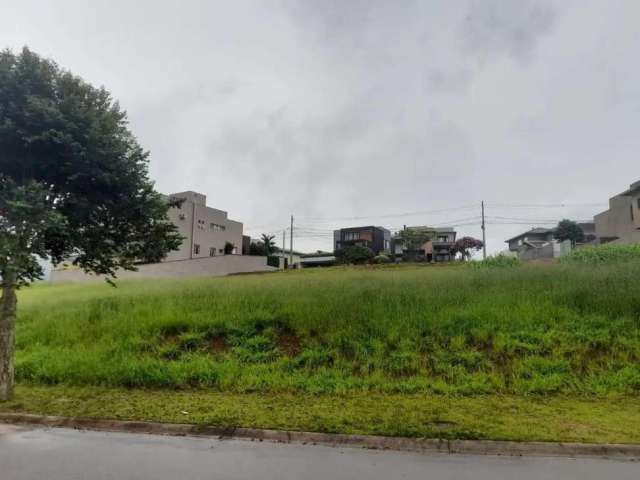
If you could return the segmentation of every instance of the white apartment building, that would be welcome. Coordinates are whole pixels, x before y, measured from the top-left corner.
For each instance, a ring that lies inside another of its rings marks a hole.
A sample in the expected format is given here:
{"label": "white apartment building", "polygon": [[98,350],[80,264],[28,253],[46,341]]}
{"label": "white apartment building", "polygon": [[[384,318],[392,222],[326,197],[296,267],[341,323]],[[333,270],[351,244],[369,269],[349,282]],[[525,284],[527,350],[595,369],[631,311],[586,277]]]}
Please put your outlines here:
{"label": "white apartment building", "polygon": [[168,197],[185,199],[179,208],[171,208],[168,213],[170,219],[178,228],[181,235],[185,238],[179,249],[168,254],[164,261],[187,260],[201,258],[212,257],[225,254],[225,244],[228,242],[234,245],[233,254],[242,254],[243,223],[228,219],[227,212],[206,206],[206,195],[191,191],[173,193]]}

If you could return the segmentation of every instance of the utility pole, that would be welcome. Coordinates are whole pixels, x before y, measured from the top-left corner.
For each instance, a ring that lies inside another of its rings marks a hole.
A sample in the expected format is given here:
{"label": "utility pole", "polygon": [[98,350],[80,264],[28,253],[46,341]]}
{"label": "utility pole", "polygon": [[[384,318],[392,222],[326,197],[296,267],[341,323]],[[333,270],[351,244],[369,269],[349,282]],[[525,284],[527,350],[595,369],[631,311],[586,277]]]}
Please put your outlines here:
{"label": "utility pole", "polygon": [[283,229],[282,234],[282,264],[284,270],[285,259],[286,253],[286,229]]}
{"label": "utility pole", "polygon": [[485,215],[484,202],[482,199],[481,203],[482,217],[482,227],[481,225],[482,230],[483,252],[483,259],[486,259],[486,236]]}
{"label": "utility pole", "polygon": [[293,215],[291,215],[290,236],[290,253],[289,264],[289,268],[291,268],[293,264],[293,225],[294,219]]}

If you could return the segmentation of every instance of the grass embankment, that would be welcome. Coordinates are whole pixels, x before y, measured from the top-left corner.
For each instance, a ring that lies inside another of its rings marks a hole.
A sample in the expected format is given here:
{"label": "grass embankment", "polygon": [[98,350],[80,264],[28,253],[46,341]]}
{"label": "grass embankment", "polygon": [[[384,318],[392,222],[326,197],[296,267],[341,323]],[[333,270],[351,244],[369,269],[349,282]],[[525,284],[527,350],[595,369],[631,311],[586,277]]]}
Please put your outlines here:
{"label": "grass embankment", "polygon": [[[345,268],[183,281],[122,282],[117,289],[104,285],[42,285],[22,291],[19,304],[17,374],[21,386],[17,402],[0,407],[39,412],[203,422],[314,430],[417,435],[432,435],[434,417],[456,424],[441,435],[521,439],[638,441],[640,374],[640,262],[593,267],[569,264],[486,269],[413,267]],[[197,413],[179,415],[192,403]],[[93,402],[84,399],[96,394],[101,397]]]}

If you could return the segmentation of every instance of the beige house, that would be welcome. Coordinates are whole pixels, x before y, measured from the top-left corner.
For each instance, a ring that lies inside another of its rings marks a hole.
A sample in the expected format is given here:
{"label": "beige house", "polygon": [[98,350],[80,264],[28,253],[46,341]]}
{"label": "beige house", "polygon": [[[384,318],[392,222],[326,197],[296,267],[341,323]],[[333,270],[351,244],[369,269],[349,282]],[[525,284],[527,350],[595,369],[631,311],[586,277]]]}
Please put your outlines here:
{"label": "beige house", "polygon": [[243,223],[228,219],[227,212],[206,206],[206,195],[191,191],[172,194],[168,197],[184,199],[182,205],[178,208],[169,209],[169,218],[178,228],[180,233],[185,239],[179,249],[168,254],[165,261],[187,260],[201,258],[220,256],[225,254],[225,244],[229,241],[234,247],[232,253],[240,255],[242,251],[242,241]]}
{"label": "beige house", "polygon": [[636,243],[640,242],[640,180],[631,185],[628,190],[613,197],[609,200],[609,204],[610,208],[606,211],[599,214],[594,217],[595,225],[595,233],[600,243]]}

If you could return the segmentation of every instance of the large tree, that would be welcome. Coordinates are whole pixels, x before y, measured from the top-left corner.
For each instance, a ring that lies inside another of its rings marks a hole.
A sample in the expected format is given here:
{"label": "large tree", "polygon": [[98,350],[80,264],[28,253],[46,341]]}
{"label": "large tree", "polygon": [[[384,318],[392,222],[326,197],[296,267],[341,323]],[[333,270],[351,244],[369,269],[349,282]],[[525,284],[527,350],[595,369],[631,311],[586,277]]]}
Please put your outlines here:
{"label": "large tree", "polygon": [[0,401],[10,399],[13,394],[15,327],[18,288],[43,276],[43,269],[38,259],[50,260],[54,265],[68,259],[86,272],[114,278],[118,269],[134,270],[137,262],[160,261],[168,251],[178,248],[182,240],[175,226],[167,219],[167,209],[173,205],[156,192],[148,176],[148,153],[143,150],[128,129],[126,114],[104,88],[96,88],[25,48],[17,55],[8,50],[0,52],[0,269],[2,296],[0,303]]}
{"label": "large tree", "polygon": [[572,246],[575,246],[577,242],[582,242],[585,238],[584,232],[577,222],[567,219],[562,219],[558,224],[554,231],[554,238],[560,241],[564,241],[569,240]]}

